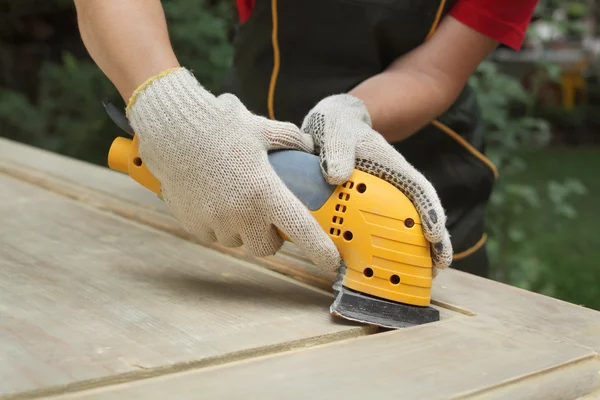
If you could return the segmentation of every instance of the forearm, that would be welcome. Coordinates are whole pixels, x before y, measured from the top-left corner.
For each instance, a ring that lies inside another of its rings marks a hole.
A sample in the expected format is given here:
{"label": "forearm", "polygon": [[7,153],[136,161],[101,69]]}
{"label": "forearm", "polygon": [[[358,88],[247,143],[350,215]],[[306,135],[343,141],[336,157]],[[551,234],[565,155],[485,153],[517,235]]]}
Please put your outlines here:
{"label": "forearm", "polygon": [[403,140],[425,126],[444,112],[455,100],[477,66],[496,46],[496,42],[474,31],[448,16],[440,25],[437,32],[433,37],[418,48],[400,58],[385,71],[363,82],[349,92],[364,101],[371,116],[374,128],[391,142]]}
{"label": "forearm", "polygon": [[135,89],[148,78],[167,69],[180,66],[170,44],[163,8],[159,0],[74,0],[77,11],[79,27],[82,39],[91,57],[115,86],[126,103]]}
{"label": "forearm", "polygon": [[349,93],[363,100],[372,119],[373,129],[380,133],[390,142],[401,141],[413,134],[444,112],[451,104],[454,98],[454,90],[439,85],[434,79],[420,71],[416,71],[411,68],[394,67],[365,81]]}

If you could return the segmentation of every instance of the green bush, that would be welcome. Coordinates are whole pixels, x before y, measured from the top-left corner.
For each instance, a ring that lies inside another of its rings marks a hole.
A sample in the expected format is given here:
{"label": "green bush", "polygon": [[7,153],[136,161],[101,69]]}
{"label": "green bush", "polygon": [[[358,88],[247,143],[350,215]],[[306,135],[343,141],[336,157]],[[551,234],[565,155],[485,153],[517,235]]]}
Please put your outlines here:
{"label": "green bush", "polygon": [[[538,253],[535,228],[531,225],[530,214],[536,213],[547,220],[545,228],[558,231],[565,219],[574,219],[578,214],[570,201],[573,195],[585,195],[586,189],[582,183],[573,177],[568,177],[562,182],[551,179],[544,183],[545,190],[540,190],[538,185],[520,182],[519,178],[527,173],[528,165],[522,150],[543,148],[548,145],[551,137],[548,121],[533,116],[535,93],[527,93],[515,78],[501,73],[494,63],[487,61],[480,65],[470,82],[476,91],[481,105],[488,143],[488,156],[497,167],[500,175],[490,201],[487,223],[489,238],[488,245],[493,279],[552,296],[556,294],[553,280],[542,272],[553,269],[551,265],[544,264]],[[544,208],[544,204],[551,204],[550,208]]]}

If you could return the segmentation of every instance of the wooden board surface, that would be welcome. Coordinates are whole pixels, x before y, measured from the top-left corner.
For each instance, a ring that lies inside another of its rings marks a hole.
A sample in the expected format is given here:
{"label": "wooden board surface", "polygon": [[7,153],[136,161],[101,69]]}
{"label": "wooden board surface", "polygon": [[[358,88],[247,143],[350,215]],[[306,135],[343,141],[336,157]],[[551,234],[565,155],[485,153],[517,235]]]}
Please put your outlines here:
{"label": "wooden board surface", "polygon": [[[0,160],[13,160],[14,164],[0,164],[0,171],[4,170],[22,179],[51,189],[101,208],[191,240],[180,227],[176,220],[169,215],[161,201],[127,176],[99,166],[92,165],[11,141],[0,139]],[[518,325],[528,326],[549,333],[557,331],[566,337],[579,341],[600,351],[600,312],[450,269],[442,272],[434,281],[432,297],[435,304],[447,310],[453,310],[469,315],[479,314],[493,316]],[[333,275],[325,275],[316,270],[293,245],[288,244],[278,255],[264,259],[249,259],[249,261],[288,275],[296,279],[329,291]],[[218,248],[223,252],[244,258],[237,250]]]}
{"label": "wooden board surface", "polygon": [[[298,324],[305,323],[294,316],[288,326],[280,325],[276,295],[256,309],[242,300],[242,312],[258,312],[260,321],[237,320],[234,329],[241,338],[245,332],[262,332],[276,320],[282,344],[268,351],[241,350],[242,356],[236,358],[228,347],[223,358],[208,356],[203,351],[222,351],[216,340],[208,345],[190,342],[201,350],[197,359],[188,363],[170,360],[175,367],[162,368],[158,359],[181,349],[182,345],[164,337],[150,339],[164,354],[144,354],[135,344],[133,348],[145,356],[145,364],[130,362],[132,378],[120,386],[100,387],[117,383],[118,379],[91,380],[79,386],[71,384],[68,391],[99,387],[71,395],[86,398],[159,398],[189,395],[194,398],[236,398],[236,394],[244,394],[245,398],[288,398],[327,397],[362,398],[373,393],[396,398],[444,398],[470,394],[478,398],[525,398],[529,399],[576,398],[599,388],[600,312],[448,269],[434,281],[433,300],[442,312],[442,323],[397,332],[365,336],[364,330],[358,332],[349,326],[337,331],[324,315],[302,314],[307,304],[300,302],[283,307],[310,320],[308,330],[334,329],[325,333],[313,333],[317,339],[291,339]],[[134,251],[151,254],[152,263],[167,262],[152,245],[170,238],[160,246],[186,249],[180,263],[171,268],[134,266],[137,275],[120,281],[125,267],[105,264],[95,274],[95,294],[113,297],[111,307],[128,297],[119,294],[131,287],[134,293],[149,292],[135,307],[151,303],[147,296],[170,300],[174,314],[148,306],[144,311],[164,322],[189,335],[190,322],[183,328],[176,323],[195,313],[217,320],[217,315],[196,310],[184,287],[188,281],[213,282],[220,279],[221,265],[231,265],[231,271],[248,270],[257,275],[242,275],[241,281],[261,281],[249,289],[243,283],[240,298],[256,300],[263,287],[271,287],[281,296],[286,290],[281,285],[290,285],[302,300],[307,289],[317,300],[309,308],[322,311],[328,304],[328,295],[286,282],[255,266],[265,267],[329,292],[332,276],[319,273],[293,245],[288,245],[276,256],[260,259],[247,258],[237,249],[225,249],[214,245],[215,252],[197,247],[157,198],[125,175],[20,144],[0,139],[0,172],[61,196],[21,184],[25,188],[64,204],[64,197],[78,200],[70,203],[100,224],[109,217],[92,210],[103,210],[141,224],[135,227],[116,217],[109,219],[127,227],[128,235],[109,233],[119,239],[101,247],[117,260],[136,260]],[[72,215],[56,205],[54,211],[41,217],[46,220],[54,218],[55,230],[67,229],[82,242],[92,233],[57,220],[57,215]],[[86,361],[110,376],[121,361],[95,355]],[[29,369],[48,368],[46,348],[41,346],[43,358],[31,351]],[[211,254],[212,259],[197,269],[196,253]],[[125,244],[141,237],[144,244],[135,250]],[[94,304],[91,313],[106,318],[104,309]],[[64,365],[54,364],[53,374],[62,376]],[[48,287],[55,288],[51,274],[42,277]],[[27,369],[13,374],[32,380]],[[207,296],[214,301],[224,294],[220,290]],[[73,349],[74,360],[89,350]],[[81,283],[86,275],[82,272],[71,277]],[[53,337],[43,333],[43,344],[52,343]],[[34,302],[33,314],[40,316],[34,308],[52,306]],[[81,317],[70,304],[64,311]],[[311,347],[323,339],[334,344]],[[272,287],[262,275],[279,282]],[[76,297],[88,300],[81,288]],[[167,235],[141,226],[152,227],[172,235]],[[219,266],[217,271],[208,267],[215,261]],[[11,216],[15,226],[22,218]],[[20,229],[32,235],[30,226]],[[103,276],[115,274],[108,282]],[[94,226],[93,232],[106,232]],[[291,347],[301,349],[282,353]],[[84,328],[74,329],[80,336]],[[111,281],[116,287],[105,287]]]}
{"label": "wooden board surface", "polygon": [[[170,213],[164,203],[156,196],[124,174],[68,157],[5,139],[0,138],[0,172],[4,172],[16,178],[56,192],[68,197],[93,205],[93,206],[168,232],[191,241],[197,241],[187,233]],[[290,244],[285,244],[281,252],[275,256],[262,258],[247,257],[240,249],[224,248],[220,246],[204,244],[220,251],[282,273],[301,281],[330,292],[335,273],[324,273],[316,268],[296,247]]]}
{"label": "wooden board surface", "polygon": [[432,297],[442,304],[454,304],[479,315],[491,316],[500,319],[516,326],[522,326],[545,333],[559,336],[572,340],[578,344],[592,348],[600,353],[600,312],[514,287],[456,271],[443,272],[436,278],[432,293]]}
{"label": "wooden board surface", "polygon": [[[600,387],[600,363],[591,349],[575,345],[569,340],[541,334],[537,331],[522,327],[515,327],[499,320],[485,317],[463,317],[436,324],[379,334],[294,352],[136,382],[59,397],[60,400],[137,399],[149,400],[169,398],[220,399],[363,399],[372,398],[399,399],[440,399],[472,397],[490,399],[533,400],[570,399]],[[553,377],[547,385],[535,385],[530,382],[548,374]],[[577,373],[565,377],[555,373],[573,365]]]}
{"label": "wooden board surface", "polygon": [[577,398],[576,400],[600,400],[600,390],[598,390],[593,392]]}
{"label": "wooden board surface", "polygon": [[169,235],[90,208],[53,193],[0,174],[0,305],[0,394],[8,394],[101,379],[127,373],[151,374],[153,369],[183,368],[224,361],[228,355],[247,352],[246,356],[366,334],[368,329],[330,320],[328,310],[331,300],[328,294],[296,284],[269,271]]}
{"label": "wooden board surface", "polygon": [[[18,142],[0,138],[0,160],[11,161],[43,171],[47,173],[70,181],[79,183],[87,187],[109,194],[113,197],[136,203],[140,206],[148,208],[166,211],[167,209],[162,201],[156,196],[138,184],[132,184],[131,179],[126,174],[116,173],[106,168],[52,152],[26,145]],[[117,135],[121,133],[115,131]]]}

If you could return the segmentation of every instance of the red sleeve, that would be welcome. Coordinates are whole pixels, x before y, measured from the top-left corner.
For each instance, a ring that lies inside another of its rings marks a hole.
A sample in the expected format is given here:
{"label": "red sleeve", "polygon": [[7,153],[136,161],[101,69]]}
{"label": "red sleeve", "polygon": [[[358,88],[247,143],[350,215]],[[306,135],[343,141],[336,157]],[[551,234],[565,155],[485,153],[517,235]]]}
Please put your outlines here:
{"label": "red sleeve", "polygon": [[254,7],[255,0],[236,0],[237,7],[239,19],[240,19],[241,23],[244,23],[249,19]]}
{"label": "red sleeve", "polygon": [[523,43],[527,29],[531,21],[532,16],[538,0],[458,0],[449,13],[453,17],[464,24],[481,33],[515,50],[519,50]]}

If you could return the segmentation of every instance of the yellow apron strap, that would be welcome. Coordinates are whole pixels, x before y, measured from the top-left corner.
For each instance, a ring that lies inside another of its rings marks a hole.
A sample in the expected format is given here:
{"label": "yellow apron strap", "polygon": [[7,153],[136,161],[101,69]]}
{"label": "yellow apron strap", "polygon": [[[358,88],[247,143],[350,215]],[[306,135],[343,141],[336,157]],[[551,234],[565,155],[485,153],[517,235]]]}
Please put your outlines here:
{"label": "yellow apron strap", "polygon": [[269,118],[271,119],[275,119],[274,112],[274,94],[278,75],[279,71],[280,61],[280,57],[278,39],[278,30],[277,32],[278,25],[277,4],[277,0],[271,0],[272,18],[272,36],[273,58],[273,67],[272,71],[270,84],[268,92],[268,105],[267,103]]}
{"label": "yellow apron strap", "polygon": [[428,35],[426,36],[426,40],[430,38],[433,35],[439,24],[441,17],[445,4],[445,0],[441,0],[434,21],[431,26]]}

